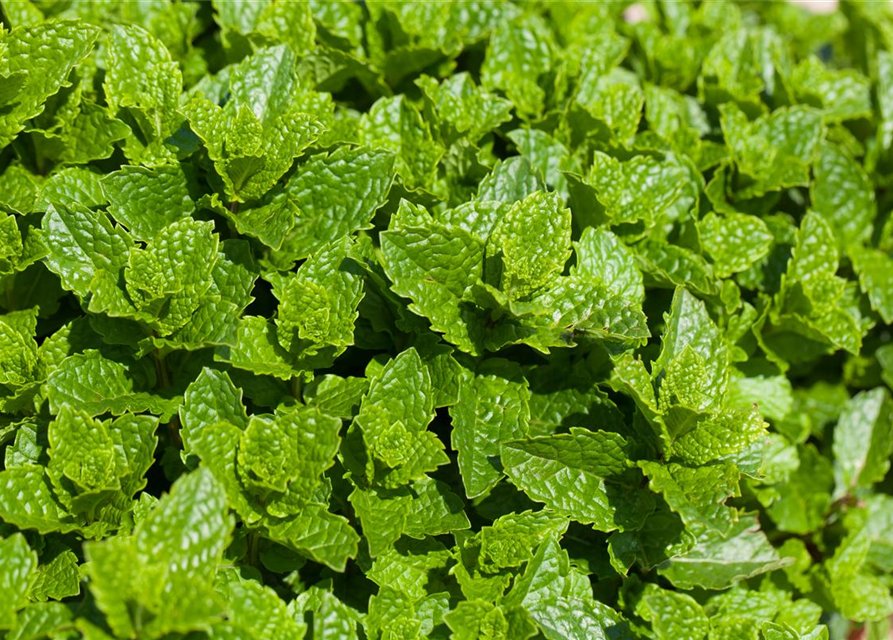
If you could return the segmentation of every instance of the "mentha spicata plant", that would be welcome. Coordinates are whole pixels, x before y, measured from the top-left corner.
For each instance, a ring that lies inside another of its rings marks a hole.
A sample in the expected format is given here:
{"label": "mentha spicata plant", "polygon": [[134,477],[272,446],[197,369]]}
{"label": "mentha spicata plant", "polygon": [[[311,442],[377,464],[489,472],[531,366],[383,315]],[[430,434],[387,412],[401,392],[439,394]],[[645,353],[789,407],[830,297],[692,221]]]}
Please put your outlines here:
{"label": "mentha spicata plant", "polygon": [[893,607],[893,191],[893,10],[887,2],[843,2],[833,13],[813,14],[786,2],[653,0],[637,3],[639,20],[630,21],[629,2],[237,0],[177,1],[0,0],[0,638],[7,640],[847,640],[888,638]]}

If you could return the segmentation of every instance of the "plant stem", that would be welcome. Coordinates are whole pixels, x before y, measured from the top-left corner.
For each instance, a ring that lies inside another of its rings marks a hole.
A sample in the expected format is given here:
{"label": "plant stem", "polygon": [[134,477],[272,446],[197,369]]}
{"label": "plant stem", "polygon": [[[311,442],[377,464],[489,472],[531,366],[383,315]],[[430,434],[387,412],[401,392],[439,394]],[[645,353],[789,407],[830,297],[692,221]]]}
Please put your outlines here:
{"label": "plant stem", "polygon": [[247,538],[248,548],[247,557],[248,561],[251,566],[257,567],[259,563],[259,537],[253,532],[248,534]]}
{"label": "plant stem", "polygon": [[[152,352],[156,371],[160,385],[159,389],[166,389],[170,387],[170,380],[168,371],[163,358],[157,348]],[[167,427],[171,443],[179,447],[182,443],[179,431],[180,426],[179,417],[175,414],[167,424]]]}
{"label": "plant stem", "polygon": [[304,380],[302,375],[292,377],[292,394],[295,399],[299,402],[303,403],[303,392]]}
{"label": "plant stem", "polygon": [[152,353],[157,375],[160,383],[160,388],[165,389],[169,387],[170,385],[169,375],[162,356],[160,354],[157,348]]}

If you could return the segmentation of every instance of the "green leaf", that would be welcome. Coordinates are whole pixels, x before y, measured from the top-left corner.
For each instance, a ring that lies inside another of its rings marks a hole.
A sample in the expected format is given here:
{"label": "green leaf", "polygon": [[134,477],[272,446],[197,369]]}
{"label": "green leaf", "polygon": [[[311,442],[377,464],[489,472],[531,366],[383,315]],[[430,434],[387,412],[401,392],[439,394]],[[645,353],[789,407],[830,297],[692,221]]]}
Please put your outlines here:
{"label": "green leaf", "polygon": [[480,553],[479,562],[484,570],[491,571],[520,566],[532,559],[536,549],[544,542],[551,538],[563,535],[569,523],[564,517],[544,510],[537,512],[528,511],[508,514],[497,519],[492,526],[483,527],[480,532]]}
{"label": "green leaf", "polygon": [[893,422],[893,400],[886,389],[880,387],[869,391],[864,391],[851,398],[841,412],[834,434],[833,447],[834,459],[835,497],[840,497],[861,486],[868,487],[884,478],[889,467],[889,458],[893,450],[893,432],[890,427]]}
{"label": "green leaf", "polygon": [[132,249],[124,273],[126,290],[139,313],[139,317],[160,335],[165,336],[184,326],[198,309],[200,297],[208,291],[212,283],[212,272],[218,256],[219,240],[210,222],[197,222],[189,217],[165,226],[144,249]]}
{"label": "green leaf", "polygon": [[573,170],[579,172],[579,166],[571,157],[570,151],[560,142],[541,130],[535,129],[517,129],[506,134],[517,146],[521,156],[529,160],[532,166],[538,170],[548,184],[564,197],[567,198],[567,181],[562,172],[566,170]]}
{"label": "green leaf", "polygon": [[304,350],[312,351],[327,346],[334,347],[337,355],[354,343],[354,326],[358,315],[357,308],[363,297],[363,285],[359,272],[359,266],[350,260],[352,246],[347,237],[323,248],[303,263],[294,276],[287,277],[274,293],[281,299],[277,320],[277,333],[281,346],[294,353]]}
{"label": "green leaf", "polygon": [[37,179],[26,169],[19,164],[14,163],[9,165],[0,177],[0,184],[3,188],[4,193],[2,202],[14,211],[27,212],[34,210],[40,189]]}
{"label": "green leaf", "polygon": [[290,612],[311,613],[313,625],[313,640],[354,640],[358,638],[356,629],[360,614],[345,604],[329,591],[314,585],[300,594],[289,605]]}
{"label": "green leaf", "polygon": [[509,623],[501,608],[492,604],[481,601],[470,600],[461,602],[445,617],[445,621],[453,632],[452,638],[459,640],[475,640],[482,637],[497,638],[507,638],[509,633]]}
{"label": "green leaf", "polygon": [[155,434],[159,422],[156,417],[144,415],[125,415],[110,422],[108,430],[115,447],[116,472],[120,480],[122,491],[129,500],[135,493],[145,487],[147,482],[144,476],[155,461],[154,456],[158,439]]}
{"label": "green leaf", "polygon": [[316,377],[313,382],[304,388],[303,396],[308,405],[316,406],[324,413],[344,419],[351,418],[368,388],[368,382],[365,378],[352,377],[344,378],[331,374]]}
{"label": "green leaf", "polygon": [[22,238],[17,225],[15,216],[8,215],[0,219],[0,264],[4,273],[11,273],[17,270],[16,267],[22,256],[23,250]]}
{"label": "green leaf", "polygon": [[41,563],[37,570],[37,574],[30,593],[32,599],[43,603],[48,599],[57,600],[80,595],[80,579],[78,558],[72,550],[60,543],[51,544],[48,549],[42,554]]}
{"label": "green leaf", "polygon": [[815,169],[815,178],[810,188],[810,197],[814,210],[823,216],[836,234],[838,246],[845,247],[851,244],[860,243],[870,237],[876,214],[876,207],[874,190],[868,177],[862,169],[842,147],[831,143],[826,143],[821,146]]}
{"label": "green leaf", "polygon": [[512,299],[523,298],[544,286],[563,270],[564,264],[570,256],[571,214],[569,210],[563,207],[557,195],[537,192],[512,206],[495,227],[487,245],[487,258],[494,257],[501,253],[501,289]]}
{"label": "green leaf", "polygon": [[437,165],[444,153],[444,149],[440,145],[432,136],[429,126],[417,109],[402,96],[389,98],[380,98],[361,119],[359,126],[360,140],[369,147],[393,152],[395,170],[409,190],[424,189],[431,190],[433,186],[434,174]]}
{"label": "green leaf", "polygon": [[333,153],[316,155],[298,166],[296,172],[289,180],[285,189],[288,201],[295,204],[294,222],[284,240],[281,251],[290,260],[298,260],[316,253],[326,245],[356,232],[370,227],[375,211],[384,204],[394,176],[396,155],[388,149],[358,147],[354,148],[342,147]]}
{"label": "green leaf", "polygon": [[56,498],[44,473],[43,467],[36,464],[24,464],[20,466],[9,467],[0,472],[0,517],[22,529],[34,529],[41,533],[56,531],[68,532],[77,528],[76,524]]}
{"label": "green leaf", "polygon": [[300,55],[305,54],[315,48],[314,38],[315,34],[315,27],[309,5],[305,3],[270,3],[261,15],[256,26],[256,31],[264,36],[288,44],[292,51]]}
{"label": "green leaf", "polygon": [[549,508],[602,531],[633,529],[639,527],[654,505],[651,495],[635,489],[637,480],[633,474],[624,479],[623,474],[631,465],[625,451],[626,443],[622,437],[614,433],[571,428],[570,433],[508,442],[502,446],[502,463],[508,479],[532,499],[546,504]]}
{"label": "green leaf", "polygon": [[10,537],[0,540],[0,555],[4,560],[0,573],[0,593],[3,597],[3,604],[0,608],[0,628],[8,629],[16,625],[16,612],[27,604],[29,593],[36,580],[37,556],[28,545],[23,534],[16,534]]}
{"label": "green leaf", "polygon": [[686,594],[662,589],[652,584],[648,584],[641,598],[636,604],[636,613],[651,624],[653,636],[660,640],[667,640],[684,636],[693,640],[699,640],[705,637],[708,631],[709,623],[703,609],[694,598]]}
{"label": "green leaf", "polygon": [[115,152],[115,144],[125,139],[131,130],[125,123],[111,115],[107,107],[99,105],[84,97],[75,111],[65,114],[64,119],[58,119],[52,131],[29,130],[35,139],[35,143],[46,156],[68,164],[84,164],[94,160],[106,159]]}
{"label": "green leaf", "polygon": [[52,204],[65,204],[72,206],[79,204],[88,207],[97,207],[108,204],[101,188],[100,175],[94,171],[81,167],[69,167],[57,171],[44,182],[41,189],[41,200],[36,203],[36,207],[40,209],[47,209]]}
{"label": "green leaf", "polygon": [[471,499],[484,494],[496,484],[503,475],[499,459],[502,443],[525,437],[530,416],[528,386],[518,366],[508,361],[499,359],[490,359],[483,362],[477,369],[474,375],[463,375],[460,381],[458,400],[450,410],[452,421],[452,446],[458,453],[458,464],[466,494]]}
{"label": "green leaf", "polygon": [[[771,42],[764,42],[763,32],[739,28],[729,30],[716,40],[703,62],[700,80],[702,87],[699,92],[703,102],[724,102],[730,99],[744,106],[755,108],[759,103],[759,93],[765,89],[767,82],[775,83],[774,68],[770,66],[768,72],[761,66],[761,54],[772,56]],[[776,45],[780,46],[779,38],[772,33]]]}
{"label": "green leaf", "polygon": [[443,333],[446,339],[468,353],[477,354],[478,329],[473,320],[467,322],[461,301],[467,290],[481,278],[484,258],[484,248],[481,242],[466,231],[434,223],[424,227],[407,227],[386,231],[381,234],[381,252],[384,269],[393,284],[392,290],[397,294],[412,299],[409,310],[428,319],[433,330]]}
{"label": "green leaf", "polygon": [[297,84],[294,69],[295,56],[288,47],[281,46],[261,49],[238,64],[231,74],[229,84],[232,95],[231,100],[240,107],[246,106],[264,129],[290,110],[291,94]]}
{"label": "green leaf", "polygon": [[363,399],[357,419],[362,424],[367,408],[376,407],[383,409],[391,423],[401,421],[411,429],[424,429],[434,416],[430,373],[413,347],[403,352],[387,364],[371,382],[368,393]]}
{"label": "green leaf", "polygon": [[[768,425],[762,418],[758,410],[753,407],[749,410],[728,411],[708,416],[691,415],[686,408],[676,412],[673,408],[665,419],[672,431],[678,429],[671,444],[672,454],[687,464],[703,464],[740,453],[764,438]],[[675,424],[677,420],[684,422],[686,431],[681,433],[680,425]]]}
{"label": "green leaf", "polygon": [[248,426],[248,418],[243,402],[241,389],[235,386],[227,373],[205,367],[185,391],[183,402],[179,409],[179,417],[182,425],[180,434],[188,451],[194,439],[201,438],[201,432],[204,426],[222,422],[228,423],[243,429]]}
{"label": "green leaf", "polygon": [[443,483],[427,478],[400,489],[355,489],[350,495],[350,501],[359,518],[369,549],[370,555],[374,557],[384,552],[403,535],[418,539],[467,529],[471,526],[464,511],[461,499],[450,491]]}
{"label": "green leaf", "polygon": [[[306,502],[312,501],[315,491],[321,482],[323,472],[332,465],[340,442],[339,433],[341,425],[340,420],[320,413],[317,408],[301,407],[282,413],[269,421],[253,415],[241,438],[238,457],[238,464],[242,480],[248,488],[256,489],[264,496],[270,491],[287,492],[283,500]],[[279,506],[274,497],[268,496],[267,510],[271,511]],[[291,515],[287,513],[279,513],[275,515]]]}
{"label": "green leaf", "polygon": [[[541,290],[527,302],[521,302],[511,306],[524,325],[519,338],[513,338],[511,342],[525,343],[546,353],[550,347],[574,346],[576,340],[607,341],[631,344],[639,344],[650,335],[645,316],[638,304],[607,291],[605,285],[588,281],[578,276],[557,278],[551,288]],[[488,348],[497,349],[504,345],[498,342],[499,333],[495,332],[498,340],[489,340]],[[513,328],[507,327],[511,337]]]}
{"label": "green leaf", "polygon": [[225,490],[208,470],[198,470],[177,481],[170,492],[146,518],[137,525],[131,537],[121,536],[86,545],[85,550],[89,563],[90,589],[100,610],[105,613],[108,624],[117,635],[127,636],[137,634],[151,639],[172,632],[184,632],[205,626],[222,613],[222,604],[213,589],[214,576],[232,531],[232,521],[226,510]]}
{"label": "green leaf", "polygon": [[214,2],[213,6],[217,16],[217,23],[222,27],[239,31],[246,34],[253,30],[269,3],[265,2]]}
{"label": "green leaf", "polygon": [[[864,330],[859,321],[859,313],[855,302],[846,301],[846,281],[836,275],[839,263],[839,257],[832,229],[820,215],[809,211],[802,221],[795,246],[779,293],[776,297],[776,305],[782,312],[771,318],[773,326],[770,330],[764,329],[761,336],[764,347],[778,359],[800,361],[842,348],[854,353],[859,351]],[[798,342],[790,342],[791,333],[801,337]]]}
{"label": "green leaf", "polygon": [[884,252],[869,248],[854,248],[851,252],[851,258],[859,279],[862,290],[867,294],[872,307],[881,317],[886,324],[893,324],[893,284],[893,258]]}
{"label": "green leaf", "polygon": [[129,160],[149,164],[161,164],[173,158],[173,153],[166,143],[183,122],[178,110],[183,83],[180,69],[163,43],[140,26],[114,26],[109,42],[107,70],[103,86],[110,110],[117,115],[123,109],[134,119],[132,135],[127,138],[124,147]]}
{"label": "green leaf", "polygon": [[737,519],[736,511],[724,504],[729,497],[738,494],[739,471],[734,464],[726,462],[710,466],[696,467],[686,467],[673,463],[665,465],[656,462],[645,461],[639,462],[639,466],[648,478],[651,489],[662,495],[672,510],[680,516],[687,526],[700,530],[709,531],[722,536],[732,529]]}
{"label": "green leaf", "polygon": [[831,494],[834,483],[833,472],[831,462],[810,445],[798,449],[798,467],[784,481],[758,491],[758,495],[768,514],[781,530],[796,533],[805,534],[820,528],[824,525],[826,514],[832,500]]}
{"label": "green leaf", "polygon": [[730,358],[729,350],[719,329],[710,317],[704,303],[684,289],[680,288],[675,291],[669,315],[665,316],[666,328],[662,339],[660,356],[655,363],[654,374],[672,367],[674,362],[691,354],[699,359],[703,366],[700,388],[704,390],[704,401],[711,406],[718,406],[724,394],[728,383]]}
{"label": "green leaf", "polygon": [[[422,637],[422,613],[408,597],[400,592],[386,587],[379,590],[378,594],[370,598],[369,610],[363,621],[363,625],[366,635],[373,639],[392,637],[407,638],[413,639]],[[420,609],[425,601],[418,603]]]}
{"label": "green leaf", "polygon": [[135,238],[145,241],[151,241],[163,228],[176,221],[191,215],[195,208],[189,191],[189,179],[181,165],[165,165],[149,168],[128,165],[117,171],[106,175],[101,181],[103,192],[110,202],[109,211],[113,218],[128,229]]}
{"label": "green leaf", "polygon": [[789,559],[781,557],[759,528],[759,524],[753,517],[743,517],[724,534],[714,530],[705,530],[697,536],[697,541],[691,550],[676,555],[663,563],[658,571],[675,586],[681,589],[700,587],[708,589],[724,589],[742,580],[780,568],[790,563]]}
{"label": "green leaf", "polygon": [[322,125],[311,115],[303,111],[300,104],[288,102],[296,88],[295,55],[286,45],[260,49],[234,67],[229,76],[229,101],[222,106],[205,98],[194,97],[182,106],[191,128],[204,144],[230,201],[245,202],[262,198],[292,166],[294,159],[318,138]]}
{"label": "green leaf", "polygon": [[501,22],[491,37],[481,72],[483,86],[488,89],[502,91],[515,106],[520,115],[527,117],[535,117],[542,112],[545,100],[545,93],[538,83],[539,76],[543,74],[549,69],[552,59],[551,39],[544,24],[532,15],[526,20],[513,23],[509,21]]}
{"label": "green leaf", "polygon": [[43,219],[42,226],[50,253],[46,260],[47,267],[60,277],[63,287],[73,292],[83,300],[89,298],[92,292],[96,297],[95,303],[102,308],[118,309],[130,307],[118,286],[120,272],[126,264],[132,243],[128,235],[121,229],[112,225],[103,213],[90,210],[83,206],[70,204],[56,204],[49,207]]}
{"label": "green leaf", "polygon": [[44,102],[66,85],[69,74],[91,51],[100,31],[97,27],[73,21],[61,20],[19,27],[2,36],[2,46],[4,55],[0,57],[0,76],[10,76],[17,87],[14,104],[0,115],[0,148],[8,145],[22,129],[26,121],[39,115],[44,109]]}
{"label": "green leaf", "polygon": [[381,587],[386,586],[405,593],[412,599],[421,599],[427,594],[426,585],[430,575],[445,571],[451,557],[450,550],[434,540],[426,539],[421,541],[408,540],[405,544],[399,544],[376,558],[367,574],[370,579]]}
{"label": "green leaf", "polygon": [[255,635],[271,638],[271,640],[284,640],[295,637],[303,637],[307,627],[302,620],[292,616],[286,604],[272,588],[263,585],[253,580],[241,578],[232,568],[221,572],[221,576],[217,583],[217,589],[227,603],[226,612],[226,619],[243,634],[250,636]]}
{"label": "green leaf", "polygon": [[[648,156],[636,156],[628,161],[622,162],[603,153],[596,152],[591,169],[585,184],[596,191],[598,200],[604,211],[601,218],[584,218],[589,224],[606,220],[615,225],[641,222],[648,228],[680,198],[688,173],[677,161],[660,161]],[[579,214],[587,216],[598,216],[598,210]]]}
{"label": "green leaf", "polygon": [[[0,383],[13,388],[24,386],[36,381],[40,373],[37,346],[34,336],[36,316],[29,314],[20,319],[15,313],[0,316]],[[21,319],[28,319],[28,323],[22,323]]]}
{"label": "green leaf", "polygon": [[799,63],[793,71],[790,81],[797,97],[803,101],[821,107],[827,120],[833,122],[863,117],[871,113],[870,86],[868,78],[853,70],[829,69],[817,57],[809,57]]}
{"label": "green leaf", "polygon": [[260,375],[269,375],[284,380],[289,380],[301,370],[294,356],[282,347],[277,337],[275,325],[263,317],[246,315],[239,319],[234,344],[218,347],[215,352],[215,361],[229,363],[234,367]]}
{"label": "green leaf", "polygon": [[[424,478],[425,474],[448,462],[443,445],[427,427],[434,416],[434,397],[430,373],[414,348],[405,351],[386,365],[370,383],[369,390],[362,401],[352,429],[360,429],[368,458],[366,462],[365,475],[369,481],[393,488]],[[353,473],[361,474],[359,469]]]}
{"label": "green leaf", "polygon": [[744,271],[764,258],[770,251],[774,238],[761,220],[755,217],[741,214],[729,214],[721,217],[711,213],[701,220],[698,226],[701,240],[705,250],[712,257],[714,270],[719,277],[727,277],[732,274]]}
{"label": "green leaf", "polygon": [[317,504],[308,504],[301,512],[289,518],[265,521],[264,527],[267,534],[271,539],[296,550],[315,561],[323,564],[338,572],[344,572],[347,559],[356,557],[359,537],[347,520],[342,516],[330,513],[325,507]]}
{"label": "green leaf", "polygon": [[589,227],[584,229],[579,241],[574,244],[576,263],[571,269],[571,274],[576,275],[581,279],[590,279],[603,283],[609,292],[637,303],[641,303],[645,296],[642,273],[636,265],[634,254],[610,231]]}
{"label": "green leaf", "polygon": [[749,123],[747,116],[733,103],[725,103],[721,109],[721,122],[723,130],[738,169],[749,177],[751,182],[738,195],[743,198],[758,196],[787,187],[809,185],[809,168],[813,163],[825,133],[821,113],[813,109],[798,106],[780,109]]}
{"label": "green leaf", "polygon": [[512,203],[519,201],[544,187],[541,177],[528,160],[522,157],[512,157],[502,161],[498,162],[491,172],[481,180],[476,199],[483,202],[488,201],[494,201]]}
{"label": "green leaf", "polygon": [[637,261],[639,267],[645,275],[659,287],[664,288],[686,287],[703,294],[716,294],[716,287],[712,269],[703,257],[686,248],[672,244],[664,244],[647,240],[636,245]]}
{"label": "green leaf", "polygon": [[120,487],[116,462],[115,444],[106,425],[91,418],[87,413],[73,410],[66,405],[49,427],[49,462],[47,472],[57,489],[57,494],[76,513],[86,511],[91,517],[100,503],[108,501]]}
{"label": "green leaf", "polygon": [[524,573],[517,581],[503,602],[502,607],[517,606],[523,608],[535,622],[544,636],[552,640],[582,640],[586,638],[607,638],[613,633],[622,633],[626,623],[610,608],[594,599],[588,577],[570,564],[567,552],[562,549],[556,540],[547,540],[539,548]]}
{"label": "green leaf", "polygon": [[602,123],[615,133],[621,144],[628,145],[635,134],[641,118],[645,97],[636,77],[622,69],[616,68],[604,71],[588,56],[584,56],[582,63],[586,68],[582,77],[575,102],[584,108],[588,115],[598,123]]}
{"label": "green leaf", "polygon": [[19,613],[16,626],[9,637],[20,638],[32,638],[51,633],[63,633],[72,628],[74,616],[64,604],[56,602],[31,604]]}
{"label": "green leaf", "polygon": [[179,398],[167,398],[147,392],[135,390],[135,381],[129,374],[125,364],[105,357],[98,351],[92,349],[65,359],[47,379],[47,395],[52,413],[59,413],[66,405],[75,406],[91,415],[100,415],[108,411],[117,416],[129,411],[139,412],[147,411],[165,419],[177,411]]}
{"label": "green leaf", "polygon": [[294,434],[285,421],[269,421],[254,417],[247,426],[240,442],[238,464],[243,482],[248,488],[256,490],[261,494],[271,491],[285,492],[291,481],[297,478],[300,471],[297,458],[298,454],[297,448],[291,446]]}
{"label": "green leaf", "polygon": [[510,119],[511,103],[489,92],[475,86],[474,81],[468,73],[462,72],[445,79],[438,85],[436,80],[428,76],[422,76],[415,81],[433,105],[441,121],[441,125],[445,130],[447,122],[452,131],[440,133],[449,140],[455,137],[464,136],[473,142]]}
{"label": "green leaf", "polygon": [[820,626],[809,632],[803,633],[799,633],[788,625],[777,624],[769,622],[762,625],[761,629],[762,635],[760,636],[766,640],[806,640],[828,640],[828,628],[824,626]]}
{"label": "green leaf", "polygon": [[847,619],[859,621],[882,619],[890,615],[893,610],[893,601],[885,581],[866,569],[865,565],[872,542],[867,530],[857,528],[848,535],[836,549],[833,556],[826,562],[828,589],[835,605]]}
{"label": "green leaf", "polygon": [[243,434],[243,430],[231,424],[220,422],[205,425],[203,429],[189,441],[189,448],[183,453],[198,457],[204,467],[211,471],[216,479],[225,489],[229,505],[248,523],[255,526],[264,515],[245,490],[236,469],[236,460],[238,448]]}
{"label": "green leaf", "polygon": [[228,207],[224,206],[218,194],[206,195],[199,200],[199,206],[207,208],[231,219],[239,233],[258,239],[264,244],[274,249],[280,249],[294,223],[298,206],[288,196],[285,190],[280,188],[273,188],[261,199],[242,207],[232,204]]}

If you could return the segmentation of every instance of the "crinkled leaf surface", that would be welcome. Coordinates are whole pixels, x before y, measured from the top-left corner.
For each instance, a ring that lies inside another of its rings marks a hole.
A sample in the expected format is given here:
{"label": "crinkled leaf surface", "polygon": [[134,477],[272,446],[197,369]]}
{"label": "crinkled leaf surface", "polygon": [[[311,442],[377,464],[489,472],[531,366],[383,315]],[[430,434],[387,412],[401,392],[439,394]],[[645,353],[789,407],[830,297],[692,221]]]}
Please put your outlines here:
{"label": "crinkled leaf surface", "polygon": [[1,1],[0,56],[0,635],[12,638],[488,640],[819,640],[886,636],[893,607],[893,514],[889,462],[893,446],[893,230],[890,192],[893,150],[893,11],[883,2],[846,2],[820,15],[791,2],[612,2],[216,0],[209,3]]}

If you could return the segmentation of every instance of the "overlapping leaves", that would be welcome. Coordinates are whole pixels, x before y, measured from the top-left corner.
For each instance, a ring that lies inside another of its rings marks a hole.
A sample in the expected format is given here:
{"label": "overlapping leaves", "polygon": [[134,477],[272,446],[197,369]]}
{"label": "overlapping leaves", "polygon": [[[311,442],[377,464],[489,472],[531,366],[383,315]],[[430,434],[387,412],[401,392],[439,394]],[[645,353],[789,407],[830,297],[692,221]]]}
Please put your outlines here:
{"label": "overlapping leaves", "polygon": [[635,23],[624,2],[240,2],[57,3],[3,0],[0,41],[0,634],[4,637],[457,639],[821,639],[864,623],[870,638],[883,635],[893,610],[889,460],[893,447],[893,226],[888,193],[893,132],[892,12],[881,3],[843,2],[839,13],[811,16],[785,3],[647,2]]}

